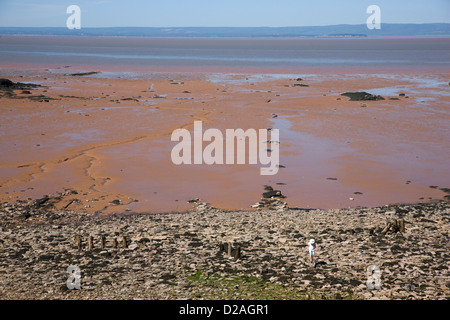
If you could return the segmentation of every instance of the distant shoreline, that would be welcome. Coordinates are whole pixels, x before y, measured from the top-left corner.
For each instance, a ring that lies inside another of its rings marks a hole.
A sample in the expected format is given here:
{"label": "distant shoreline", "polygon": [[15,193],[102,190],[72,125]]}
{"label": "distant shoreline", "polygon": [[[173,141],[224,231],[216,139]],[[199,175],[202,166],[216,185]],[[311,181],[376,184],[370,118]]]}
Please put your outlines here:
{"label": "distant shoreline", "polygon": [[446,39],[450,38],[450,35],[433,35],[397,36],[352,36],[348,37],[342,36],[290,36],[280,37],[260,36],[256,37],[244,36],[237,37],[213,36],[208,37],[204,36],[193,37],[173,36],[155,36],[111,35],[102,35],[64,34],[24,34],[20,33],[12,34],[2,34],[0,29],[0,37],[54,37],[93,38],[123,38],[146,39],[189,39],[196,40],[200,39],[209,40],[270,40],[328,40],[336,39],[349,40],[353,39],[360,40],[368,39],[366,40],[401,39]]}
{"label": "distant shoreline", "polygon": [[152,37],[159,38],[163,37],[186,38],[267,38],[275,39],[278,38],[320,38],[324,37],[329,38],[369,38],[392,37],[450,37],[450,23],[442,23],[407,24],[383,23],[381,29],[369,30],[365,24],[351,25],[346,24],[323,26],[266,27],[83,27],[77,30],[70,30],[65,27],[0,27],[0,35],[12,35],[17,34],[26,35],[56,35],[79,36],[116,36],[139,37]]}

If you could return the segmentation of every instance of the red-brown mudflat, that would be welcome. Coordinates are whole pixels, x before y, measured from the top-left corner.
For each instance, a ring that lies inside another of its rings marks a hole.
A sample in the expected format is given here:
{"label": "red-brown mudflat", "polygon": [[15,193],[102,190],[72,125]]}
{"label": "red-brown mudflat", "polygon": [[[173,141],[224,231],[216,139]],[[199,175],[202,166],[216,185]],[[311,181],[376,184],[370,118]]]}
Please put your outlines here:
{"label": "red-brown mudflat", "polygon": [[[290,207],[313,208],[340,208],[441,200],[446,194],[440,188],[450,188],[449,72],[435,70],[431,72],[395,70],[372,73],[354,68],[349,72],[339,68],[325,72],[303,72],[301,80],[286,70],[244,70],[240,72],[213,72],[199,68],[177,72],[172,69],[130,73],[124,70],[99,68],[92,66],[35,65],[31,68],[16,64],[2,65],[0,76],[16,82],[33,83],[42,86],[25,90],[2,90],[0,101],[1,128],[0,133],[0,201],[37,199],[47,195],[60,197],[57,207],[92,213],[185,211],[191,207],[187,200],[197,198],[221,209],[247,209],[259,200],[266,184],[283,192]],[[203,121],[203,129],[255,129],[280,128],[280,167],[277,175],[267,176],[260,175],[262,164],[250,165],[175,165],[171,159],[171,150],[177,143],[170,140],[174,129],[185,128],[192,131],[195,119]],[[363,91],[383,96],[385,100],[371,101],[351,101],[341,93]],[[100,72],[95,74],[73,75],[86,72]]]}

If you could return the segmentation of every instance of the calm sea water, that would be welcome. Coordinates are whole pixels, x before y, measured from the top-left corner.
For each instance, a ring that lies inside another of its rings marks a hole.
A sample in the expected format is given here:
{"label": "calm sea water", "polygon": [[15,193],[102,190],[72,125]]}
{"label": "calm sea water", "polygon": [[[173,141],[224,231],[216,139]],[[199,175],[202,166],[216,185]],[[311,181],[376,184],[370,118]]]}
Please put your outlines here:
{"label": "calm sea water", "polygon": [[1,36],[0,41],[0,65],[15,64],[57,64],[66,65],[125,66],[141,68],[167,67],[220,68],[291,68],[303,68],[312,67],[325,69],[334,67],[353,68],[385,67],[390,68],[430,68],[442,71],[450,71],[450,38],[367,39],[229,39],[207,38],[198,39],[184,38],[143,38],[121,37],[67,37],[45,36]]}

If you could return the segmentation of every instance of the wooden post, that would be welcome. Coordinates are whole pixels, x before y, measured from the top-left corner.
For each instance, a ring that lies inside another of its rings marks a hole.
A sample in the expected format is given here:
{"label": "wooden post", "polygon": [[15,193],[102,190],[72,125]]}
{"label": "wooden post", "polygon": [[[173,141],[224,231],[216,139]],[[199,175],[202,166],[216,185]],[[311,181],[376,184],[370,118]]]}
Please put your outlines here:
{"label": "wooden post", "polygon": [[234,257],[236,260],[240,258],[241,254],[240,249],[241,249],[239,245],[238,245],[235,250],[235,255]]}
{"label": "wooden post", "polygon": [[388,232],[391,227],[391,222],[388,222],[384,229],[380,232],[383,234],[386,234]]}
{"label": "wooden post", "polygon": [[389,221],[388,221],[386,226],[385,227],[381,232],[382,234],[386,234],[389,230],[394,233],[399,232],[404,233],[405,231],[404,219],[394,219]]}
{"label": "wooden post", "polygon": [[107,237],[103,236],[101,238],[101,247],[103,250],[106,246],[106,238]]}
{"label": "wooden post", "polygon": [[91,236],[89,236],[88,241],[88,246],[89,250],[92,250],[93,248],[93,237]]}
{"label": "wooden post", "polygon": [[122,241],[122,246],[123,248],[127,248],[127,241],[125,236],[123,236]]}
{"label": "wooden post", "polygon": [[227,254],[229,256],[231,256],[231,252],[232,248],[231,243],[228,243]]}
{"label": "wooden post", "polygon": [[405,232],[405,228],[404,219],[398,219],[397,221],[398,223],[400,232],[404,233]]}
{"label": "wooden post", "polygon": [[78,251],[81,251],[82,249],[82,241],[80,236],[78,235],[76,235],[75,238],[75,244],[77,247]]}
{"label": "wooden post", "polygon": [[113,248],[117,248],[118,245],[117,238],[114,238],[113,241]]}

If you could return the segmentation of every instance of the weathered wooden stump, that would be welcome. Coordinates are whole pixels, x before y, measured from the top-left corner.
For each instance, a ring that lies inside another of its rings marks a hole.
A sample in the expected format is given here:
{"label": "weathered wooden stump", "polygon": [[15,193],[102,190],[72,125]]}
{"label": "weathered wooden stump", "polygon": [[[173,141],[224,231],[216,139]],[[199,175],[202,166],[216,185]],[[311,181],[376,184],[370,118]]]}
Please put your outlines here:
{"label": "weathered wooden stump", "polygon": [[93,245],[93,237],[91,236],[89,236],[88,241],[88,249],[91,250],[92,250],[94,246]]}
{"label": "weathered wooden stump", "polygon": [[241,249],[239,245],[238,245],[235,250],[234,258],[237,260],[241,257]]}
{"label": "weathered wooden stump", "polygon": [[389,221],[388,221],[385,227],[381,232],[382,234],[386,234],[389,230],[390,231],[393,233],[399,232],[404,233],[405,231],[405,224],[404,219],[393,219]]}
{"label": "weathered wooden stump", "polygon": [[234,250],[231,243],[225,243],[219,245],[219,252],[223,252],[226,256],[233,257],[237,260],[238,259],[240,259],[241,255],[241,248],[238,244]]}
{"label": "weathered wooden stump", "polygon": [[139,244],[140,248],[143,248],[147,246],[145,245],[151,241],[147,238],[142,238],[139,240]]}
{"label": "weathered wooden stump", "polygon": [[397,222],[399,225],[399,231],[402,233],[406,232],[405,231],[405,226],[404,219],[398,219]]}
{"label": "weathered wooden stump", "polygon": [[80,236],[78,235],[76,235],[75,238],[75,244],[79,252],[80,251],[82,250],[82,240]]}
{"label": "weathered wooden stump", "polygon": [[101,247],[103,250],[106,246],[106,238],[107,237],[103,236],[101,238]]}

